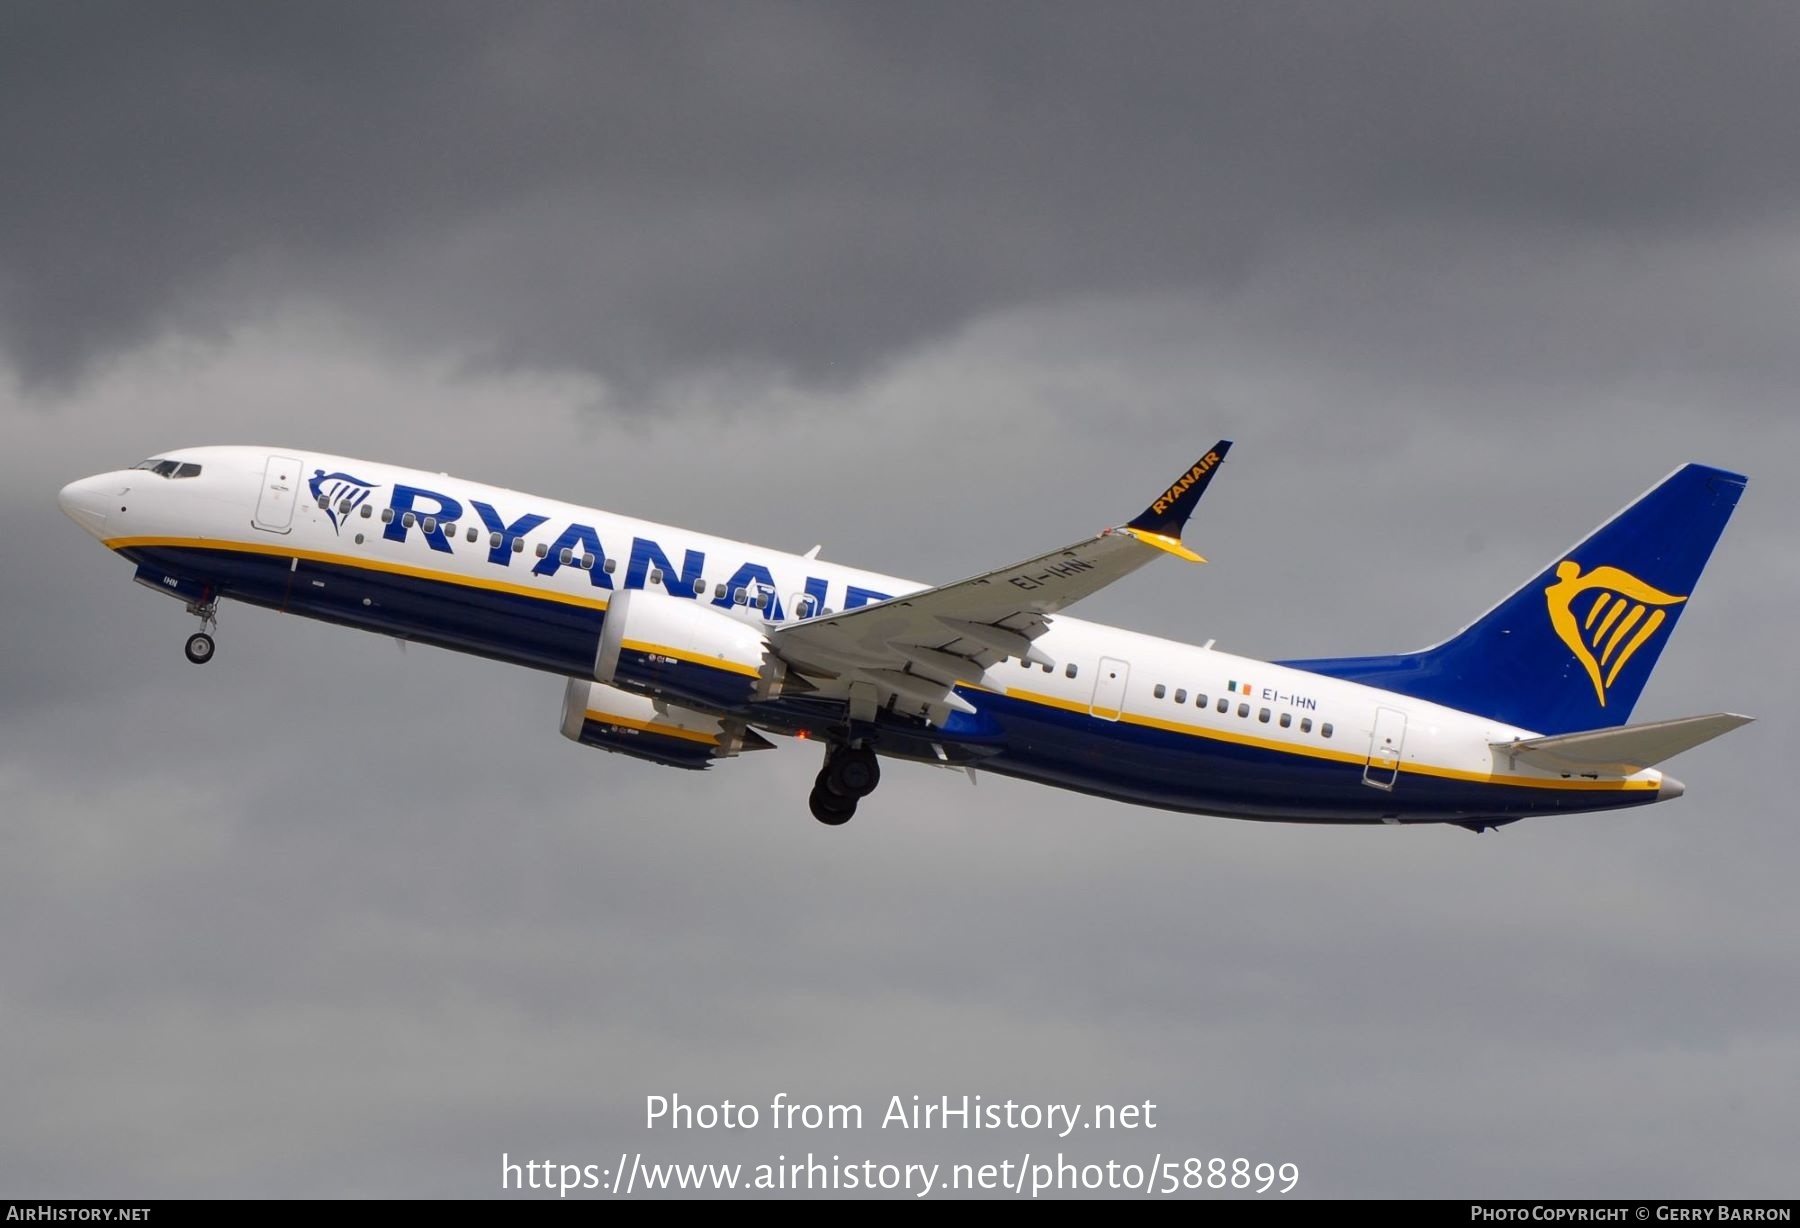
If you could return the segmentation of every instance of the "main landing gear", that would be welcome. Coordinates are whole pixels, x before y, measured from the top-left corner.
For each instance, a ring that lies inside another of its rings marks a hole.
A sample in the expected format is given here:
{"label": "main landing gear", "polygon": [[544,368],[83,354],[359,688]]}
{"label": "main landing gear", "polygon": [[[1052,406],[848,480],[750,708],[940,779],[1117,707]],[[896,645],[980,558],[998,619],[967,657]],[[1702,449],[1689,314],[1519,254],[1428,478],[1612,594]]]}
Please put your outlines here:
{"label": "main landing gear", "polygon": [[195,664],[205,664],[213,658],[216,646],[212,633],[217,628],[217,600],[213,599],[190,605],[187,610],[201,619],[202,629],[189,637],[185,644],[185,653],[188,660]]}
{"label": "main landing gear", "polygon": [[880,780],[880,767],[874,751],[866,746],[848,746],[839,744],[829,749],[809,799],[810,809],[815,818],[828,825],[843,825],[854,815],[859,800],[875,790]]}

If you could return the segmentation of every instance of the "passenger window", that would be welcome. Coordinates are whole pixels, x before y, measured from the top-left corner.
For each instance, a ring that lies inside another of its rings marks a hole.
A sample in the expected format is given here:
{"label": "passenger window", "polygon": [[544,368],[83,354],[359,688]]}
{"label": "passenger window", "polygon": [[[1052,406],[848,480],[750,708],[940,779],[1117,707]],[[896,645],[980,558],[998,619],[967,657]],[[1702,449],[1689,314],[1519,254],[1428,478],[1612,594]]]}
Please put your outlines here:
{"label": "passenger window", "polygon": [[426,535],[429,536],[435,534],[437,530],[437,522],[435,517],[431,516],[427,516],[423,522],[423,528]]}
{"label": "passenger window", "polygon": [[596,563],[596,556],[590,553],[584,553],[580,561],[580,566],[585,570],[591,571]]}
{"label": "passenger window", "polygon": [[1174,701],[1177,705],[1185,704],[1187,696],[1185,689],[1177,689],[1174,693]]}
{"label": "passenger window", "polygon": [[662,583],[664,578],[663,573],[660,569],[653,568],[649,571],[648,578],[649,585],[658,585]]}
{"label": "passenger window", "polygon": [[1271,719],[1271,709],[1264,707],[1259,710],[1258,719],[1260,723],[1269,723]]}
{"label": "passenger window", "polygon": [[498,532],[494,532],[490,534],[489,543],[491,549],[499,549],[503,543],[503,536]]}
{"label": "passenger window", "polygon": [[747,594],[745,588],[739,587],[733,590],[732,598],[734,603],[738,605],[743,605],[747,604]]}
{"label": "passenger window", "polygon": [[361,507],[360,514],[362,518],[370,518],[372,514],[372,507],[366,503]]}
{"label": "passenger window", "polygon": [[766,611],[770,608],[771,602],[771,594],[765,591],[760,593],[757,598],[756,605],[761,609]]}
{"label": "passenger window", "polygon": [[513,553],[518,554],[523,553],[526,544],[522,538],[512,538],[512,549]]}
{"label": "passenger window", "polygon": [[384,524],[392,523],[394,519],[394,513],[392,508],[383,508],[381,515],[381,519]]}
{"label": "passenger window", "polygon": [[417,523],[417,518],[413,512],[408,511],[404,515],[402,519],[403,526],[408,529],[414,527]]}
{"label": "passenger window", "polygon": [[1158,683],[1153,687],[1153,697],[1160,700],[1166,697],[1166,688],[1164,684]]}
{"label": "passenger window", "polygon": [[1196,697],[1196,706],[1201,709],[1206,709],[1209,705],[1209,699],[1207,695],[1199,693]]}
{"label": "passenger window", "polygon": [[1330,738],[1333,734],[1333,726],[1330,722],[1326,722],[1320,725],[1320,733],[1323,738]]}
{"label": "passenger window", "polygon": [[453,522],[448,522],[443,525],[443,530],[447,539],[454,539],[457,534],[457,525]]}
{"label": "passenger window", "polygon": [[538,543],[535,549],[535,554],[537,558],[542,559],[548,556],[548,545],[545,543]]}
{"label": "passenger window", "polygon": [[1043,672],[1047,674],[1052,673],[1052,665],[1046,663],[1041,666]]}
{"label": "passenger window", "polygon": [[696,596],[702,595],[705,590],[705,583],[703,579],[696,578],[693,582],[693,591]]}
{"label": "passenger window", "polygon": [[478,540],[479,532],[474,526],[470,526],[466,532],[466,541],[472,544]]}
{"label": "passenger window", "polygon": [[566,547],[559,550],[559,564],[565,566],[572,564],[573,560],[573,554],[572,549]]}
{"label": "passenger window", "polygon": [[1302,717],[1300,727],[1302,733],[1310,733],[1312,730],[1312,721],[1310,717]]}
{"label": "passenger window", "polygon": [[329,510],[330,502],[329,497],[321,494],[317,499],[317,505],[320,510]]}
{"label": "passenger window", "polygon": [[338,504],[337,511],[340,516],[345,517],[349,516],[353,509],[349,499],[344,499]]}
{"label": "passenger window", "polygon": [[[723,599],[726,595],[726,585],[723,583],[717,583],[714,592],[715,599]],[[611,570],[609,566],[608,570]]]}
{"label": "passenger window", "polygon": [[1072,679],[1076,677],[1078,673],[1078,666],[1071,662],[1066,668],[1065,673],[1068,678]]}
{"label": "passenger window", "polygon": [[1031,662],[1021,658],[1019,662],[1020,667],[1029,670]]}
{"label": "passenger window", "polygon": [[1237,711],[1237,715],[1241,718],[1247,718],[1250,713],[1250,706],[1246,703],[1239,703]]}
{"label": "passenger window", "polygon": [[1226,714],[1229,710],[1229,703],[1228,699],[1221,697],[1217,702],[1216,711],[1221,714]]}
{"label": "passenger window", "polygon": [[1292,723],[1292,718],[1291,713],[1283,712],[1280,717],[1279,722],[1280,727],[1284,729],[1291,727]]}
{"label": "passenger window", "polygon": [[604,560],[603,566],[603,570],[606,574],[610,575],[616,572],[617,563],[615,559],[609,557]]}

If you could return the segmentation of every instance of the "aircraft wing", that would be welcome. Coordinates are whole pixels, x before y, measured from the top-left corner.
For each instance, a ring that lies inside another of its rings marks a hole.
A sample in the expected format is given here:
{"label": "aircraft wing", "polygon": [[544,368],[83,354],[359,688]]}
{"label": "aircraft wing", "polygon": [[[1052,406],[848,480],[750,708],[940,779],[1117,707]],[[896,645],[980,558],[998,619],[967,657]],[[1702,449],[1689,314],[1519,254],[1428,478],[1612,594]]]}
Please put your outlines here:
{"label": "aircraft wing", "polygon": [[802,674],[872,685],[884,703],[889,695],[898,696],[903,707],[927,711],[940,707],[972,713],[975,708],[953,692],[954,683],[977,676],[995,662],[1014,656],[1053,668],[1056,664],[1031,644],[1048,627],[1048,617],[1167,553],[1197,563],[1205,560],[1181,543],[1182,530],[1230,448],[1230,440],[1220,440],[1132,521],[1063,548],[957,582],[836,614],[787,624],[771,631],[771,644],[784,661]]}

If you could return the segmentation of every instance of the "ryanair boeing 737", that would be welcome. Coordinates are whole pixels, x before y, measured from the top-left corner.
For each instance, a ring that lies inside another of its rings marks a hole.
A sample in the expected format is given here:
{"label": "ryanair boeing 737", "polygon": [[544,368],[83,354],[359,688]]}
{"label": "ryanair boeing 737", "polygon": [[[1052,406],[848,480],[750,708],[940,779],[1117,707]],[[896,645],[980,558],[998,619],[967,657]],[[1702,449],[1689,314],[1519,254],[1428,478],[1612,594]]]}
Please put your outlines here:
{"label": "ryanair boeing 737", "polygon": [[1750,720],[1726,712],[1632,725],[1627,720],[1748,480],[1698,463],[1682,466],[1456,635],[1431,648],[1386,656],[1264,662],[1080,620],[1062,611],[1159,557],[1203,562],[1181,535],[1231,447],[1221,440],[1128,523],[1010,566],[937,588],[753,545],[442,476],[349,458],[259,447],[187,448],[69,484],[58,501],[75,523],[135,566],[137,582],[180,600],[202,625],[185,646],[192,662],[211,661],[219,604],[225,598],[543,670],[566,679],[561,731],[577,743],[689,770],[773,745],[764,734],[817,740],[825,752],[809,805],[821,823],[843,824],[880,782],[879,757],[999,774],[1170,810],[1254,819],[1343,823],[1452,823],[1478,831],[1527,817],[1643,805],[1679,796],[1684,787],[1655,765]]}

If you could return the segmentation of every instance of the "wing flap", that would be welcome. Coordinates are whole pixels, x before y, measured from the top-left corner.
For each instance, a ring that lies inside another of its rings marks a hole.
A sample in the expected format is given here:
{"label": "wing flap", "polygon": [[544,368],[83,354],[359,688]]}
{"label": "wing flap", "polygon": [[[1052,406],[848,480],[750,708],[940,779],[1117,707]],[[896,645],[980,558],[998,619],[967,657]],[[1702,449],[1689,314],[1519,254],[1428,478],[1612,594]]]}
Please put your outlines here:
{"label": "wing flap", "polygon": [[1593,773],[1632,775],[1751,722],[1755,718],[1731,713],[1718,713],[1492,744],[1493,749],[1515,761],[1561,773]]}

